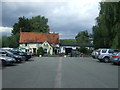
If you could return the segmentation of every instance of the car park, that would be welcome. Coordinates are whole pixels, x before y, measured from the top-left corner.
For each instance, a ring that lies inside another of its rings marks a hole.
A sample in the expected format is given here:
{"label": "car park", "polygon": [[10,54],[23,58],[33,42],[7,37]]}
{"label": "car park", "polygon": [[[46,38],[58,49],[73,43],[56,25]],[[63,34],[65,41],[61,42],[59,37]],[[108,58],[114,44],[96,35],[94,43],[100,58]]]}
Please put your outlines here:
{"label": "car park", "polygon": [[0,60],[3,66],[9,65],[13,65],[16,61],[14,58],[8,57],[6,56],[5,52],[4,52],[0,50]]}
{"label": "car park", "polygon": [[111,59],[110,59],[112,56],[114,52],[119,52],[119,50],[117,49],[112,49],[102,48],[104,49],[100,49],[100,51],[98,53],[98,60],[101,62],[107,62],[105,63],[110,62],[111,62]]}
{"label": "car park", "polygon": [[113,53],[112,57],[111,58],[111,62],[114,64],[119,64],[120,66],[120,52],[116,52],[118,53]]}
{"label": "car park", "polygon": [[25,57],[25,60],[28,60],[33,56],[29,53],[20,51],[17,49],[13,49],[11,50],[10,50],[13,54],[23,56]]}
{"label": "car park", "polygon": [[14,58],[16,61],[17,62],[21,62],[25,60],[25,57],[24,56],[16,55],[11,52],[7,50],[4,50],[4,51],[6,54],[6,56]]}

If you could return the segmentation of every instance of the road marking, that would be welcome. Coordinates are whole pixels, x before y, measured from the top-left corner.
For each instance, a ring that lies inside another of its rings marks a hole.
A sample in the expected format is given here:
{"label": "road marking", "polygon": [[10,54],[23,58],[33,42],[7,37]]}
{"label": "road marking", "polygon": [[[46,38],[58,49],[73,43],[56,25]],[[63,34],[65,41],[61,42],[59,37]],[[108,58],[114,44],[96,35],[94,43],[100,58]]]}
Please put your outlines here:
{"label": "road marking", "polygon": [[57,66],[56,73],[57,73],[56,76],[55,81],[54,88],[61,88],[61,84],[62,74],[61,69],[62,71],[62,60],[61,59],[63,58],[60,58],[59,61],[58,68]]}

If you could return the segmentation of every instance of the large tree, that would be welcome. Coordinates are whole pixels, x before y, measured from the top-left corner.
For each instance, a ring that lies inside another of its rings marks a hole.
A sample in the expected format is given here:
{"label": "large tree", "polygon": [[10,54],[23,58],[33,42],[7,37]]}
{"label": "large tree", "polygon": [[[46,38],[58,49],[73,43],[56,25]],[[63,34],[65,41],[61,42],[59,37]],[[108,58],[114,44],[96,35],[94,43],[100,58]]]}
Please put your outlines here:
{"label": "large tree", "polygon": [[120,9],[119,11],[120,6],[120,2],[101,2],[100,5],[100,10],[99,15],[96,19],[96,24],[97,25],[93,26],[93,30],[94,42],[95,48],[105,47],[108,48],[119,48],[120,50]]}
{"label": "large tree", "polygon": [[39,16],[33,17],[30,19],[26,18],[23,16],[24,17],[19,17],[19,18],[18,22],[13,25],[13,29],[12,32],[15,36],[15,34],[21,32],[19,31],[26,32],[44,32],[44,33],[48,32],[48,30],[49,26],[47,25],[48,21],[48,19],[43,16]]}
{"label": "large tree", "polygon": [[31,31],[34,32],[44,32],[42,33],[50,32],[48,31],[49,27],[47,24],[48,23],[48,19],[43,16],[44,17],[38,16],[36,17],[31,17],[33,18],[28,21],[30,21]]}

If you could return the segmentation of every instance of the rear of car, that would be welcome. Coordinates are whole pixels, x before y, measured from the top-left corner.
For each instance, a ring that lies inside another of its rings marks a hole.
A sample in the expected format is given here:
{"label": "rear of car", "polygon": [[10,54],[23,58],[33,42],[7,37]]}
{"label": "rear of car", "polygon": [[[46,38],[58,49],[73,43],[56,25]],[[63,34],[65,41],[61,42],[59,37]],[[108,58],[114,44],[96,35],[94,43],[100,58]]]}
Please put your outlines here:
{"label": "rear of car", "polygon": [[92,56],[95,60],[95,52],[97,51],[94,50],[91,55],[92,55]]}
{"label": "rear of car", "polygon": [[111,61],[113,64],[120,64],[120,52],[116,53],[115,52],[112,56]]}
{"label": "rear of car", "polygon": [[96,59],[98,58],[98,52],[101,50],[98,49],[96,50],[94,50],[91,55],[92,55],[93,58]]}

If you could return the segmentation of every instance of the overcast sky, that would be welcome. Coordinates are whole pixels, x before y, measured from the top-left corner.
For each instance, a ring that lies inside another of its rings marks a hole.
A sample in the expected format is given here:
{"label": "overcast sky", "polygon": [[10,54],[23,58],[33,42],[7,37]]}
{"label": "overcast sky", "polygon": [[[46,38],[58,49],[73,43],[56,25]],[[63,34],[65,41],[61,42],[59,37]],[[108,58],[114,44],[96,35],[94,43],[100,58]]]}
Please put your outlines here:
{"label": "overcast sky", "polygon": [[18,17],[23,16],[24,16],[27,18],[29,18],[40,15],[45,17],[48,18],[48,24],[50,27],[51,32],[55,32],[60,33],[60,38],[63,39],[74,38],[78,32],[85,30],[89,30],[87,31],[91,33],[92,31],[92,27],[95,23],[95,18],[98,16],[99,12],[99,4],[100,0],[55,0],[39,0],[39,2],[35,0],[29,0],[29,2],[26,0],[21,0],[17,2],[13,2],[15,1],[13,0],[10,2],[9,2],[6,0],[3,2],[2,0],[2,24],[0,27],[0,29],[3,35],[10,35],[12,28],[13,25],[18,21]]}

